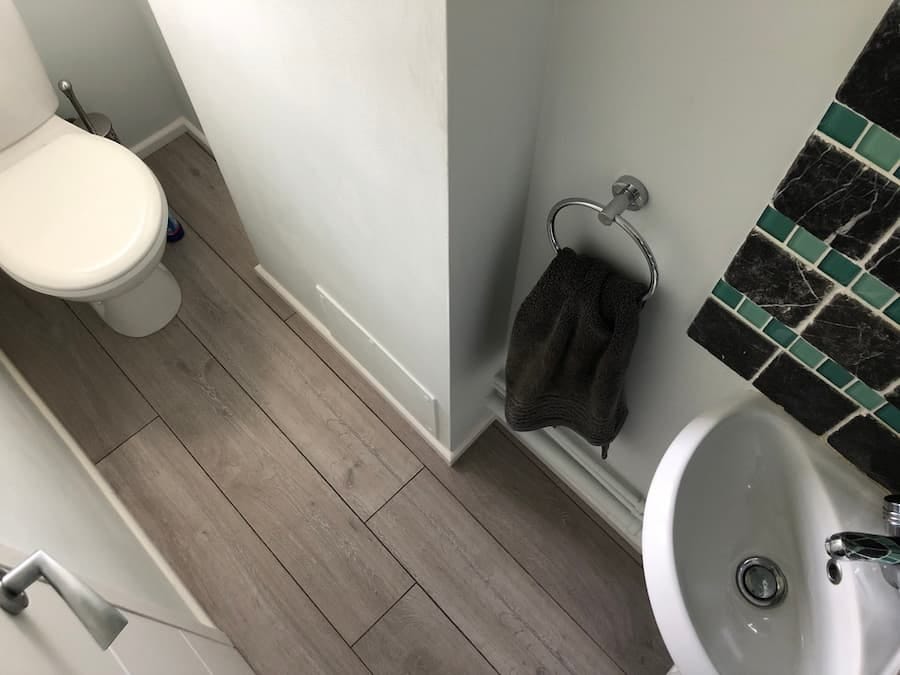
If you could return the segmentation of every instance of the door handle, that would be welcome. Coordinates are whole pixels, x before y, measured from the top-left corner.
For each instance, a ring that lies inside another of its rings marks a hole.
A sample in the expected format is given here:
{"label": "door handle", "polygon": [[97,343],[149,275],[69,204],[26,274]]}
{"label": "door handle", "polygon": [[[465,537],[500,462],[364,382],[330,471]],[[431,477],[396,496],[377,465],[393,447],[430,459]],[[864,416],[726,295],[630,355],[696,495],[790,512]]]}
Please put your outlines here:
{"label": "door handle", "polygon": [[78,618],[102,649],[106,650],[128,623],[127,618],[116,608],[42,550],[38,550],[21,563],[6,572],[0,579],[0,608],[13,615],[19,615],[30,603],[25,590],[42,577],[61,597]]}

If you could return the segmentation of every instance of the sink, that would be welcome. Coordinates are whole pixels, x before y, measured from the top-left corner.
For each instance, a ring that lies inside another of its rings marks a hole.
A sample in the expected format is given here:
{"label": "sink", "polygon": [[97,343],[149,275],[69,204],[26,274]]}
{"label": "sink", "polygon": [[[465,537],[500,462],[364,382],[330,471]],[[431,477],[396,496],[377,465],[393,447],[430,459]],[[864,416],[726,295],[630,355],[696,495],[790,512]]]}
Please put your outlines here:
{"label": "sink", "polygon": [[[828,535],[843,530],[882,532],[881,505],[884,492],[839,455],[765,399],[755,395],[703,415],[690,423],[672,442],[655,473],[646,502],[642,539],[644,569],[651,603],[659,628],[676,666],[686,675],[858,674],[897,675],[900,660],[900,593],[886,584],[877,565],[841,562],[842,581],[835,585],[827,578],[824,542]],[[777,575],[783,575],[783,589],[776,589]]]}

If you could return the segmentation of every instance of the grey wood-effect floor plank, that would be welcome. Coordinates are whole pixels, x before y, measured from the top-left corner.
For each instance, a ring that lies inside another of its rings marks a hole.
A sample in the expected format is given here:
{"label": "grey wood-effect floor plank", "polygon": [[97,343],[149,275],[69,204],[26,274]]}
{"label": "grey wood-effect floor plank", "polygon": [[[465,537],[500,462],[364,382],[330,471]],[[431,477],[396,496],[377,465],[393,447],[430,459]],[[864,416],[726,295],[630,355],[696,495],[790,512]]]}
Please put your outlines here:
{"label": "grey wood-effect floor plank", "polygon": [[493,675],[495,671],[447,618],[419,586],[415,586],[354,645],[354,650],[374,675]]}
{"label": "grey wood-effect floor plank", "polygon": [[620,534],[615,529],[611,524],[607,522],[583,499],[563,482],[540,458],[529,452],[527,448],[522,446],[521,442],[514,432],[499,422],[495,422],[495,428],[505,435],[515,447],[519,448],[548,478],[624,550],[638,565],[642,567],[642,557],[640,551]]}
{"label": "grey wood-effect floor plank", "polygon": [[620,668],[551,598],[429,472],[423,471],[369,520],[369,526],[400,560],[422,587],[499,672],[621,673]]}
{"label": "grey wood-effect floor plank", "polygon": [[364,666],[239,515],[163,423],[157,419],[98,464],[103,475],[217,625],[227,633],[258,675],[283,675],[287,673],[366,673]]}
{"label": "grey wood-effect floor plank", "polygon": [[288,323],[380,417],[456,497],[587,632],[629,673],[663,673],[672,664],[652,615],[640,565],[554,483],[526,456],[525,452],[495,424],[466,452],[453,468],[448,467],[399,413],[307,322],[298,315],[290,318]]}
{"label": "grey wood-effect floor plank", "polygon": [[141,339],[126,338],[109,329],[89,308],[77,308],[77,313],[187,448],[349,644],[358,639],[413,583],[406,572],[300,453],[178,319],[158,333]]}
{"label": "grey wood-effect floor plank", "polygon": [[283,319],[293,314],[293,309],[274,291],[258,277],[254,270],[257,259],[221,173],[213,157],[192,138],[185,133],[144,159],[160,181],[172,209],[206,240],[253,290]]}
{"label": "grey wood-effect floor plank", "polygon": [[29,382],[90,458],[96,462],[153,419],[157,415],[60,299],[32,292],[0,272],[0,347]]}
{"label": "grey wood-effect floor plank", "polygon": [[672,664],[653,617],[641,568],[634,559],[532,463],[496,425],[491,425],[451,469],[438,465],[441,480],[478,520],[599,644],[627,673],[665,673]]}
{"label": "grey wood-effect floor plank", "polygon": [[380,507],[421,468],[421,463],[285,323],[279,319],[207,245],[189,230],[187,236],[167,252],[165,263],[179,281],[184,295],[179,317],[282,430],[362,519],[366,519]]}

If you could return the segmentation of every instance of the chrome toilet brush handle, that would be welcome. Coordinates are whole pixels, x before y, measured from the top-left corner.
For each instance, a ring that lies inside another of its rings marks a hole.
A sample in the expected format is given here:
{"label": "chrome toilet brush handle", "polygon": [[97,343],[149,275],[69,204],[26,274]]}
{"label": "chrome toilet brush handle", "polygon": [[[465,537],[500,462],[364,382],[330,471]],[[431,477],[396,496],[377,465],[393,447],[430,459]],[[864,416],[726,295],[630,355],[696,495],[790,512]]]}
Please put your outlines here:
{"label": "chrome toilet brush handle", "polygon": [[69,99],[82,123],[89,132],[93,134],[97,133],[88,115],[81,105],[76,96],[73,85],[67,80],[63,79],[58,82],[58,89]]}

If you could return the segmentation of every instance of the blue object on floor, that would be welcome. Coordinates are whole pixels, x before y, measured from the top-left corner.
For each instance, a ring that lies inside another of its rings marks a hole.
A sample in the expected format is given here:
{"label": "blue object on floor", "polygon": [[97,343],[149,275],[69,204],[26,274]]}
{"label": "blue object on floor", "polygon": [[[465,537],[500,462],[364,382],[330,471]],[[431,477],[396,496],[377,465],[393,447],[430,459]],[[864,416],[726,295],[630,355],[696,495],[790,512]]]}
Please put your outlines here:
{"label": "blue object on floor", "polygon": [[170,243],[178,241],[184,237],[184,230],[180,223],[178,222],[170,212],[168,216],[167,229],[167,241]]}

